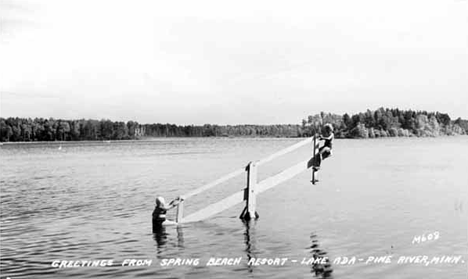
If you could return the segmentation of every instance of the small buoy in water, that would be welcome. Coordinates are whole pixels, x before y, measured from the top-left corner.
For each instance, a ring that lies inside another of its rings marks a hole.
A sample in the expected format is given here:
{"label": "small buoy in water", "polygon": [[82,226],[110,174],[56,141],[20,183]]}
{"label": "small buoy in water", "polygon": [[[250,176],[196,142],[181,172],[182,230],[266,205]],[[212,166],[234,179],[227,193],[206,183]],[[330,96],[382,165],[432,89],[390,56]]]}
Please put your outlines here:
{"label": "small buoy in water", "polygon": [[62,150],[62,147],[61,144],[58,148],[58,150]]}

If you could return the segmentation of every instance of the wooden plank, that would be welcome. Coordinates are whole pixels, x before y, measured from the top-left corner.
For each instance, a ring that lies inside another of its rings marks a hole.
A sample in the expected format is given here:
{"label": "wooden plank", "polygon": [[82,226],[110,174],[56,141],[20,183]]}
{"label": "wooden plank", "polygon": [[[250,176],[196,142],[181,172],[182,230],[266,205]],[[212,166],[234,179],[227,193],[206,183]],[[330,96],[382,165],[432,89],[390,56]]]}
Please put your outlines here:
{"label": "wooden plank", "polygon": [[237,170],[222,177],[214,181],[194,190],[185,195],[181,196],[186,200],[190,197],[194,196],[209,189],[233,178],[245,172],[245,168],[243,168]]}
{"label": "wooden plank", "polygon": [[257,173],[257,165],[253,162],[252,161],[249,165],[248,179],[247,183],[247,210],[246,214],[249,214],[250,219],[255,219],[256,205],[256,195]]}
{"label": "wooden plank", "polygon": [[257,166],[259,166],[268,162],[269,162],[278,157],[288,153],[305,145],[311,143],[314,137],[311,137],[297,143],[291,146],[277,152],[267,157],[262,159],[257,162]]}
{"label": "wooden plank", "polygon": [[[193,222],[199,221],[210,217],[230,208],[231,207],[243,202],[244,200],[244,190],[241,191],[226,198],[216,203],[210,205],[182,219],[182,223]],[[313,157],[312,159],[303,161],[283,171],[276,175],[262,181],[256,185],[256,193],[257,195],[267,190],[272,188],[281,183],[293,177],[312,166]]]}
{"label": "wooden plank", "polygon": [[264,180],[257,184],[257,194],[259,194],[285,181],[295,176],[305,170],[306,170],[312,166],[313,158],[312,159],[303,161],[285,170],[274,176],[268,178]]}
{"label": "wooden plank", "polygon": [[196,212],[189,215],[182,219],[182,223],[194,222],[202,220],[217,214],[223,211],[244,201],[244,190],[236,193],[220,201],[210,205]]}
{"label": "wooden plank", "polygon": [[[202,186],[182,196],[186,201],[190,197],[194,196],[203,192],[218,185],[231,179],[245,172],[244,168],[237,170],[222,177],[212,182]],[[307,144],[312,142],[314,137],[311,137],[304,140],[284,149],[277,152],[267,157],[262,159],[257,162],[257,166],[264,164],[282,155],[286,154]]]}
{"label": "wooden plank", "polygon": [[[293,177],[303,171],[309,168],[313,165],[313,157],[310,159],[297,164],[274,176],[264,180],[254,186],[253,192],[254,198],[247,202],[247,209],[251,209],[254,208],[253,215],[255,217],[256,195],[269,189]],[[189,215],[181,220],[182,223],[193,222],[199,221],[208,218],[244,201],[244,189],[220,201],[210,205],[196,212]],[[255,165],[255,172],[254,176],[249,176],[249,184],[251,177],[256,180],[256,167],[262,164],[264,164],[278,157],[288,153],[305,145],[314,141],[315,137],[311,137],[304,140],[277,152],[265,158],[258,161]],[[198,194],[239,175],[244,173],[245,169],[243,168],[237,170],[214,181],[190,192],[182,197],[185,201],[188,198]],[[182,214],[177,216],[182,218]]]}

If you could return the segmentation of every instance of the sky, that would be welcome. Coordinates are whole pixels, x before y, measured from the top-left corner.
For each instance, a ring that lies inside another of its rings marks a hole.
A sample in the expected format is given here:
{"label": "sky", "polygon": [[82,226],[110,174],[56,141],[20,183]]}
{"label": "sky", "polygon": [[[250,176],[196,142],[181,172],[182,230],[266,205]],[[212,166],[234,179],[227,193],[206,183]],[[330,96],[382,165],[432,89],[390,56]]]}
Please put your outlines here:
{"label": "sky", "polygon": [[285,1],[198,1],[118,0],[0,0],[0,117],[50,117],[66,119],[110,119],[114,121],[134,120],[140,123],[210,124],[299,124],[303,118],[322,111],[340,114],[353,113],[383,107],[446,112],[453,118],[468,118],[468,0],[407,0],[377,1],[373,0]]}

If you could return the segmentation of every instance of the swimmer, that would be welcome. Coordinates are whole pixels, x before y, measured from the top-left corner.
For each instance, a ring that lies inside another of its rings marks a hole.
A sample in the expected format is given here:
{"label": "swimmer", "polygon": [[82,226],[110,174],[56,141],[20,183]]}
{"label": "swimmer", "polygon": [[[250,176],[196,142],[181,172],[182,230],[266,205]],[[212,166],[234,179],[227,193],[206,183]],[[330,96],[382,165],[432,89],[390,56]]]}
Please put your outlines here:
{"label": "swimmer", "polygon": [[154,210],[152,214],[153,228],[156,227],[161,227],[162,225],[175,224],[177,223],[166,219],[166,214],[169,209],[171,209],[177,205],[183,199],[179,198],[178,198],[170,202],[168,206],[166,206],[164,197],[158,196],[156,199],[156,205]]}

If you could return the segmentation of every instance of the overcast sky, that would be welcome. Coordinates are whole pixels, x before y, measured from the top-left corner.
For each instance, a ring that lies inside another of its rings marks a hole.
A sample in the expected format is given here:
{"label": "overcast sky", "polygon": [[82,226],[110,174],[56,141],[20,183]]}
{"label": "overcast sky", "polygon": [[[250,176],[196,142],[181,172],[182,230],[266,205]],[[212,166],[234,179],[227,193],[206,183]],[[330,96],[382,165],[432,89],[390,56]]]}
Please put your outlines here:
{"label": "overcast sky", "polygon": [[453,117],[468,118],[468,9],[466,0],[414,0],[270,1],[170,1],[28,0],[0,0],[1,29],[0,66],[1,116],[110,119],[115,120],[135,120],[141,123],[214,124],[255,124],[298,123],[308,115],[323,111],[337,113],[354,113],[383,106],[446,112]]}

